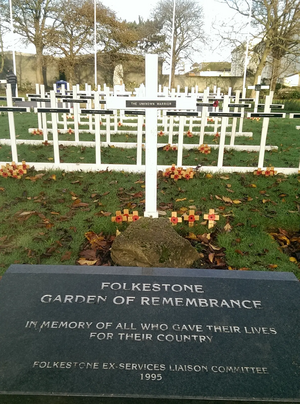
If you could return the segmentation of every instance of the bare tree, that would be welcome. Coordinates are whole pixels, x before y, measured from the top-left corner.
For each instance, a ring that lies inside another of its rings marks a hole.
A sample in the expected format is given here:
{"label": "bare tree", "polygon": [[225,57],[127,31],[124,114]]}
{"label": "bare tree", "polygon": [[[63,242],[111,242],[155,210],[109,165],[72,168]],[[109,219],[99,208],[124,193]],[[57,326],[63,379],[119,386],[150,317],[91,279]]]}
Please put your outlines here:
{"label": "bare tree", "polygon": [[154,9],[152,13],[152,18],[160,23],[163,28],[162,32],[166,35],[166,46],[162,54],[164,55],[166,61],[168,62],[172,59],[171,72],[171,86],[174,87],[175,71],[177,66],[184,60],[194,61],[194,54],[200,51],[200,45],[205,42],[203,28],[203,12],[202,8],[196,0],[176,0],[174,26],[173,45],[172,43],[173,21],[173,0],[161,0]]}
{"label": "bare tree", "polygon": [[[38,83],[43,83],[43,55],[45,47],[48,45],[49,39],[49,26],[55,25],[55,21],[53,18],[53,13],[55,9],[63,7],[58,0],[14,0],[12,10],[13,8],[14,31],[23,38],[25,44],[32,43],[36,49],[36,78]],[[0,0],[5,7],[4,19],[9,22],[9,0]]]}
{"label": "bare tree", "polygon": [[66,74],[68,80],[71,84],[75,84],[75,69],[78,62],[78,55],[85,53],[89,53],[93,42],[94,22],[94,14],[93,3],[89,0],[82,1],[80,0],[65,0],[63,7],[59,10],[55,11],[57,26],[50,29],[49,28],[48,35],[49,42],[47,47],[51,54],[60,57],[60,67]]}
{"label": "bare tree", "polygon": [[[255,83],[269,60],[272,65],[271,89],[274,90],[282,67],[284,58],[291,59],[291,57],[300,54],[300,4],[299,0],[253,0],[252,14],[251,16],[252,26],[255,32],[254,36],[259,44],[253,51],[260,50],[257,54],[259,60],[254,79]],[[222,2],[227,4],[230,8],[236,11],[243,16],[247,16],[249,13],[250,1],[238,0],[222,0]]]}

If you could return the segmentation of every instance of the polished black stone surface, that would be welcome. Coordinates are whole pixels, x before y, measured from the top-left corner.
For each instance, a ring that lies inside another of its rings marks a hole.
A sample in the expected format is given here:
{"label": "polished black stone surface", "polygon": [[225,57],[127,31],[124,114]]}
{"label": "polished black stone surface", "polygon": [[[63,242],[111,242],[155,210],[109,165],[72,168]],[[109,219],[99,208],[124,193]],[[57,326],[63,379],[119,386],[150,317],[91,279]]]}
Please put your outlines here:
{"label": "polished black stone surface", "polygon": [[199,402],[203,400],[233,402],[237,401],[250,402],[255,401],[300,402],[300,284],[291,273],[146,268],[12,265],[0,281],[0,404],[31,403],[134,403]]}

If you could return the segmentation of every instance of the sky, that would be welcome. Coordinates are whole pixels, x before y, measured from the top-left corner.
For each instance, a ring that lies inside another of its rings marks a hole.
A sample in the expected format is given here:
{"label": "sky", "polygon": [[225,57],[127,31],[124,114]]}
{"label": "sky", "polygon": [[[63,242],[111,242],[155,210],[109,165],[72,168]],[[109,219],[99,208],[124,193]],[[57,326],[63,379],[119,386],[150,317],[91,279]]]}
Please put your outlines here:
{"label": "sky", "polygon": [[[200,53],[194,57],[193,61],[198,63],[205,62],[231,61],[231,48],[219,45],[219,38],[212,26],[225,21],[226,22],[236,18],[236,14],[227,6],[219,0],[195,0],[202,6],[204,17],[204,30],[207,36],[207,45],[202,48]],[[115,12],[117,17],[124,20],[131,21],[138,21],[138,17],[140,16],[144,19],[150,18],[151,12],[160,0],[100,0],[103,5],[108,7]],[[15,50],[24,52],[24,48],[20,41],[15,42]],[[30,45],[25,51],[29,53],[35,53],[35,49],[33,45]],[[190,63],[187,63],[185,67],[185,71],[188,71],[190,67]],[[7,45],[10,50],[12,45],[8,43],[10,41],[5,41],[5,45]]]}

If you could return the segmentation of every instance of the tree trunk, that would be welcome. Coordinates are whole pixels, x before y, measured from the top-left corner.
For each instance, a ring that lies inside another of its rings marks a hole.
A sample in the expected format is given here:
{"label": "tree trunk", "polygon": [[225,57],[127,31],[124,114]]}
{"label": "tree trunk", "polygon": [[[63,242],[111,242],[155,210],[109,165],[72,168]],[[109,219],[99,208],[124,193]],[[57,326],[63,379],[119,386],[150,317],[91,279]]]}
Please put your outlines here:
{"label": "tree trunk", "polygon": [[[260,76],[261,76],[263,69],[265,66],[267,58],[269,55],[270,51],[268,47],[267,46],[263,52],[262,57],[260,61],[254,76],[254,80],[253,85],[257,84],[258,78]],[[253,89],[251,93],[251,98],[255,98],[255,90]]]}
{"label": "tree trunk", "polygon": [[36,75],[37,83],[40,84],[44,84],[43,77],[43,47],[41,46],[36,46],[36,63],[37,61],[36,70]]}
{"label": "tree trunk", "polygon": [[176,36],[174,33],[173,42],[172,56],[171,73],[171,89],[175,87],[175,76],[176,60],[176,45],[177,39],[176,41]]}
{"label": "tree trunk", "polygon": [[273,61],[273,65],[271,81],[270,88],[271,91],[275,91],[276,89],[276,85],[279,77],[279,73],[281,61],[281,59],[275,59],[274,57]]}
{"label": "tree trunk", "polygon": [[175,69],[176,63],[174,59],[174,57],[172,61],[172,65],[171,70],[172,68],[171,77],[171,89],[174,88],[175,88]]}

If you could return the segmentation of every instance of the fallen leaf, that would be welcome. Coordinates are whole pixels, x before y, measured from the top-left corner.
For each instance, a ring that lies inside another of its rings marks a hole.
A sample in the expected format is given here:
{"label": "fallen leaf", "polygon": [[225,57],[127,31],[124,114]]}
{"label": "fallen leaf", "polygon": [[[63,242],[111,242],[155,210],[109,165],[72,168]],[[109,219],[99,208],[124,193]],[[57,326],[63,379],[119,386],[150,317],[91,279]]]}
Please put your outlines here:
{"label": "fallen leaf", "polygon": [[107,212],[101,211],[100,213],[102,214],[100,215],[106,217],[111,216],[112,213],[111,212]]}
{"label": "fallen leaf", "polygon": [[214,253],[210,253],[208,256],[208,257],[209,260],[212,264],[214,259],[215,254]]}
{"label": "fallen leaf", "polygon": [[243,203],[239,200],[233,200],[232,202],[235,204],[240,204]]}
{"label": "fallen leaf", "polygon": [[82,201],[79,199],[75,199],[75,200],[72,205],[73,208],[86,207],[87,207],[90,205],[87,203],[80,202]]}
{"label": "fallen leaf", "polygon": [[237,249],[234,251],[238,254],[239,254],[243,256],[244,254],[241,250]]}
{"label": "fallen leaf", "polygon": [[36,214],[36,212],[34,211],[26,211],[21,213],[17,216],[21,217],[29,215]]}
{"label": "fallen leaf", "polygon": [[270,269],[274,269],[278,267],[278,265],[274,264],[269,264],[267,267]]}
{"label": "fallen leaf", "polygon": [[212,248],[210,249],[217,251],[221,250],[221,247],[217,247],[210,243],[209,246],[210,247]]}
{"label": "fallen leaf", "polygon": [[224,226],[225,233],[226,232],[230,232],[232,229],[231,225],[228,223]]}
{"label": "fallen leaf", "polygon": [[189,235],[184,238],[186,238],[192,240],[198,240],[198,237],[193,233],[189,232]]}
{"label": "fallen leaf", "polygon": [[94,248],[102,248],[106,243],[104,240],[106,239],[102,236],[99,236],[95,233],[92,231],[85,233],[85,236],[90,243],[93,249]]}
{"label": "fallen leaf", "polygon": [[290,256],[289,261],[296,263],[297,263],[297,259],[295,257],[291,257]]}
{"label": "fallen leaf", "polygon": [[228,203],[232,203],[232,202],[231,198],[224,196],[222,198],[223,201]]}
{"label": "fallen leaf", "polygon": [[176,202],[179,202],[187,200],[187,198],[184,198],[180,199],[176,199]]}
{"label": "fallen leaf", "polygon": [[72,252],[70,251],[69,251],[65,252],[65,254],[61,257],[61,261],[66,261],[70,259],[72,254]]}
{"label": "fallen leaf", "polygon": [[96,260],[88,260],[84,258],[80,258],[78,261],[79,264],[82,265],[86,265],[91,266],[96,265],[94,264],[98,261]]}
{"label": "fallen leaf", "polygon": [[93,261],[97,259],[96,255],[97,253],[98,252],[94,249],[87,249],[80,252],[81,259],[82,258],[84,258],[90,261]]}
{"label": "fallen leaf", "polygon": [[138,192],[132,195],[133,198],[140,198],[144,196],[144,192],[140,191],[141,192]]}

